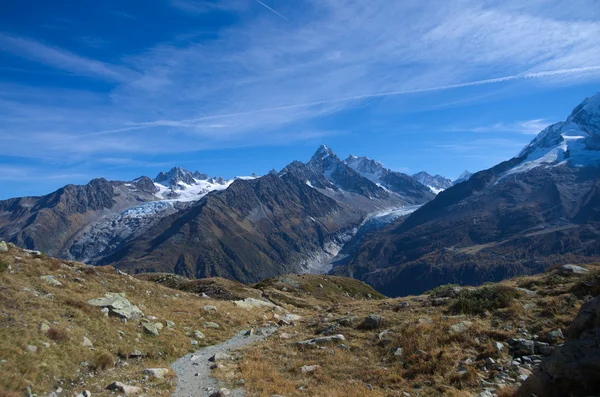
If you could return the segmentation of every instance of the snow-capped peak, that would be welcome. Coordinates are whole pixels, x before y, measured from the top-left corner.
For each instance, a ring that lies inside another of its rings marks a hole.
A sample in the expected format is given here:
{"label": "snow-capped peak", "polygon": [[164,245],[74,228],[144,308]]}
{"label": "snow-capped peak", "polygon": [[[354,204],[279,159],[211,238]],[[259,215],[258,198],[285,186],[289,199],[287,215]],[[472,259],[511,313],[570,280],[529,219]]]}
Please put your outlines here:
{"label": "snow-capped peak", "polygon": [[170,171],[166,172],[160,172],[154,180],[157,183],[167,186],[171,186],[175,188],[179,185],[180,182],[190,185],[195,184],[194,176],[191,172],[184,169],[180,167],[173,167]]}
{"label": "snow-capped peak", "polygon": [[330,148],[325,145],[321,145],[317,150],[311,159],[311,163],[314,160],[323,160],[327,158],[328,157],[333,157],[338,158],[335,154]]}
{"label": "snow-capped peak", "polygon": [[418,182],[428,187],[433,193],[437,194],[446,189],[452,186],[453,182],[451,180],[440,175],[432,175],[424,171],[422,171],[413,175],[412,174],[412,178]]}
{"label": "snow-capped peak", "polygon": [[464,172],[460,174],[458,178],[453,182],[453,185],[466,181],[474,174],[467,170],[464,171]]}
{"label": "snow-capped peak", "polygon": [[544,129],[516,156],[523,159],[520,163],[504,174],[504,176],[524,172],[542,166],[547,167],[551,166],[566,165],[573,167],[600,166],[600,92],[595,95],[586,99],[572,111],[566,121],[553,124]]}
{"label": "snow-capped peak", "polygon": [[360,157],[353,155],[349,155],[345,162],[349,166],[363,176],[375,183],[380,183],[382,177],[388,170],[380,163],[376,161],[364,156]]}

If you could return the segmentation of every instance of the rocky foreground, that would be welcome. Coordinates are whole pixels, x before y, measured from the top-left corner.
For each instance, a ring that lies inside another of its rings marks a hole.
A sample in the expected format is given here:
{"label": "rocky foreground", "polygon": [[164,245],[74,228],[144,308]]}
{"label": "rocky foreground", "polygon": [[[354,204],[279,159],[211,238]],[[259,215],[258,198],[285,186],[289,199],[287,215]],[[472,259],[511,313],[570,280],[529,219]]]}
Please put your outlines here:
{"label": "rocky foreground", "polygon": [[80,263],[53,259],[35,251],[27,251],[0,242],[0,396],[148,395],[172,395],[325,396],[557,396],[588,396],[600,393],[596,377],[600,364],[600,297],[600,265],[562,265],[540,276],[524,277],[474,288],[450,285],[436,288],[424,295],[389,300],[357,280],[321,275],[290,275],[265,280],[251,287],[221,279],[191,280],[167,274],[133,277],[109,267],[93,267]]}

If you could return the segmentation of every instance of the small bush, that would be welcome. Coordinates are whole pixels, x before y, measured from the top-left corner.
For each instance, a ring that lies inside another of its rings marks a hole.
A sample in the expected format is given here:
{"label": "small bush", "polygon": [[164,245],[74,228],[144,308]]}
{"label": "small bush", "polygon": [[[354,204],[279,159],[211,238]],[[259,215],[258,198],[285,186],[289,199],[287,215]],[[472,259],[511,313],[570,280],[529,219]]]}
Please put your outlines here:
{"label": "small bush", "polygon": [[433,297],[451,297],[456,295],[457,294],[456,290],[459,286],[456,284],[445,284],[447,285],[442,285],[434,288],[426,293],[427,294]]}
{"label": "small bush", "polygon": [[581,298],[587,296],[595,296],[600,295],[600,273],[599,269],[594,271],[590,272],[582,277],[579,282],[574,285],[571,290],[572,293]]}
{"label": "small bush", "polygon": [[6,271],[10,265],[10,263],[3,259],[0,259],[0,273],[2,273]]}
{"label": "small bush", "polygon": [[111,367],[115,366],[115,361],[113,356],[110,352],[106,351],[99,351],[94,357],[92,364],[93,369],[98,370],[104,370]]}
{"label": "small bush", "polygon": [[522,295],[521,292],[513,288],[505,286],[487,286],[473,290],[464,290],[458,293],[456,299],[454,299],[449,308],[449,312],[456,314],[481,314],[487,311],[499,309],[508,307],[513,301]]}
{"label": "small bush", "polygon": [[67,341],[70,337],[69,333],[65,329],[52,327],[47,331],[47,336],[51,339],[57,342],[62,342]]}

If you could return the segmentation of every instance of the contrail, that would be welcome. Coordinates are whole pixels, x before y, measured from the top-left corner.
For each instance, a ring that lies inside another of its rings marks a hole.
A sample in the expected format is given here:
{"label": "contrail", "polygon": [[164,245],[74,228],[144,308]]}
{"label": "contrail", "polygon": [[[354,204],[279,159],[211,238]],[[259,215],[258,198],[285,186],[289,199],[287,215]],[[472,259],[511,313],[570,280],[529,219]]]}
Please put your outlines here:
{"label": "contrail", "polygon": [[290,22],[290,20],[272,8],[265,4],[259,0],[256,0],[259,4],[263,6],[274,13],[278,16],[287,21],[288,22]]}
{"label": "contrail", "polygon": [[139,123],[130,123],[126,125],[133,126],[119,129],[97,132],[93,134],[108,134],[122,131],[160,126],[171,126],[175,123],[191,125],[200,122],[215,119],[244,116],[268,112],[323,105],[368,99],[439,91],[506,82],[510,81],[526,79],[536,79],[555,76],[600,71],[600,66],[585,67],[529,73],[525,73],[475,81],[441,86],[398,91],[393,91],[336,98],[325,100],[261,109],[234,113],[228,113],[212,115],[189,119],[179,120],[157,120],[149,122]]}

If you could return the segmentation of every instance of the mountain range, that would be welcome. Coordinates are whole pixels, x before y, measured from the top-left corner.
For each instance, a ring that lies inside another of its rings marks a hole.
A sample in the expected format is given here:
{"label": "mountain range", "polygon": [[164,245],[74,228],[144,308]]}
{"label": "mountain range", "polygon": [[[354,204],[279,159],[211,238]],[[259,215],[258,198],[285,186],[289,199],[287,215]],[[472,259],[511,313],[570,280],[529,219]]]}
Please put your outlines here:
{"label": "mountain range", "polygon": [[264,176],[237,177],[229,180],[175,167],[152,178],[144,176],[128,182],[96,179],[83,186],[68,185],[46,196],[17,198],[0,201],[0,238],[30,249],[37,249],[54,256],[97,264],[110,264],[130,272],[172,272],[192,277],[222,276],[248,283],[286,273],[331,273],[360,278],[390,296],[418,293],[442,283],[476,284],[541,271],[559,261],[587,261],[600,255],[600,93],[578,105],[565,121],[549,126],[515,157],[474,175],[466,170],[456,181],[423,172],[411,175],[389,170],[373,159],[351,155],[342,161],[330,148],[322,145],[307,162],[294,161],[278,172],[274,170]]}

